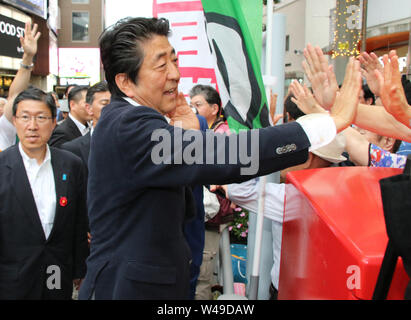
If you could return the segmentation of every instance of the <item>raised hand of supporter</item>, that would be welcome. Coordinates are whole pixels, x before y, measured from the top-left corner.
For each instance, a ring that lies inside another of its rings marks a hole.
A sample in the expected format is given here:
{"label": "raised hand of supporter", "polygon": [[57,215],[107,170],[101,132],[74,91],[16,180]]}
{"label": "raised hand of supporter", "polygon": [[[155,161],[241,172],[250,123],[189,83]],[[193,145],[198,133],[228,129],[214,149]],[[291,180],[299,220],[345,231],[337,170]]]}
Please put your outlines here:
{"label": "raised hand of supporter", "polygon": [[184,94],[180,92],[177,97],[176,108],[171,112],[167,116],[171,119],[170,124],[181,127],[187,130],[191,129],[198,130],[200,129],[200,125],[197,117],[192,110],[185,99]]}
{"label": "raised hand of supporter", "polygon": [[331,110],[330,114],[336,124],[337,132],[341,131],[348,127],[353,121],[356,115],[357,108],[359,103],[359,98],[360,92],[362,88],[360,67],[360,63],[355,58],[351,57],[347,66],[344,81],[341,89],[338,94],[334,104]]}
{"label": "raised hand of supporter", "polygon": [[[25,32],[24,37],[20,37],[20,42],[24,50],[22,60],[22,64],[27,66],[31,66],[33,62],[33,58],[37,52],[37,43],[41,35],[41,33],[37,31],[39,26],[36,23],[32,28],[31,22],[25,22]],[[28,87],[30,81],[31,73],[31,68],[26,69],[21,67],[18,71],[9,89],[8,96],[8,101],[4,108],[4,114],[7,119],[12,123],[12,108],[14,100],[17,95]]]}
{"label": "raised hand of supporter", "polygon": [[315,113],[328,113],[325,109],[321,107],[314,97],[310,90],[308,89],[306,85],[302,86],[298,81],[294,80],[290,86],[290,90],[294,97],[290,99],[297,105],[300,110],[306,114]]}
{"label": "raised hand of supporter", "polygon": [[37,52],[38,45],[37,44],[41,34],[38,30],[38,25],[34,24],[32,28],[31,22],[26,22],[25,25],[25,30],[24,37],[20,37],[20,42],[24,50],[24,55],[26,55],[30,57],[34,57]]}
{"label": "raised hand of supporter", "polygon": [[323,107],[328,110],[333,106],[339,89],[335,74],[332,66],[329,65],[327,60],[322,51],[318,46],[314,48],[310,43],[304,50],[305,61],[303,61],[303,67],[313,89],[314,95],[316,99],[320,104]]}
{"label": "raised hand of supporter", "polygon": [[371,53],[363,52],[358,58],[362,66],[361,71],[362,75],[365,79],[370,89],[376,96],[380,96],[380,84],[376,75],[376,69],[383,74],[383,67],[375,53]]}
{"label": "raised hand of supporter", "polygon": [[383,56],[383,64],[384,62],[383,73],[376,71],[375,73],[381,88],[380,97],[384,107],[396,120],[411,128],[411,107],[408,103],[405,95],[401,80],[401,75],[399,69],[398,57],[393,49],[389,54]]}
{"label": "raised hand of supporter", "polygon": [[283,118],[283,115],[279,114],[276,114],[276,110],[277,102],[278,95],[271,92],[270,90],[270,116],[274,127],[278,122],[279,120]]}

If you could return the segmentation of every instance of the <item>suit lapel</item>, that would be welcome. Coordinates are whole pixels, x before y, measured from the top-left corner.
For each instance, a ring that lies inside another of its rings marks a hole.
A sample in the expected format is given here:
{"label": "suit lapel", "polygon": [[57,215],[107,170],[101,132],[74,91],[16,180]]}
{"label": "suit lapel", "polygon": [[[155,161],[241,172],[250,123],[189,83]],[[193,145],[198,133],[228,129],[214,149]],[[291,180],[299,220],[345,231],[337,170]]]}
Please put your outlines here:
{"label": "suit lapel", "polygon": [[81,141],[81,147],[80,145],[81,152],[83,156],[84,161],[86,162],[85,164],[88,168],[88,163],[90,148],[90,141],[91,137],[90,132],[88,132]]}
{"label": "suit lapel", "polygon": [[69,174],[70,174],[65,168],[65,159],[55,152],[54,148],[50,148],[51,156],[51,163],[52,165],[55,184],[56,196],[56,207],[54,220],[53,227],[47,241],[51,239],[56,229],[57,231],[64,220],[65,208],[68,201],[71,201],[67,197],[67,193]]}
{"label": "suit lapel", "polygon": [[41,222],[34,199],[33,195],[26,171],[24,165],[23,160],[21,156],[19,151],[18,146],[15,146],[11,157],[11,161],[9,167],[11,170],[11,186],[13,186],[16,197],[29,221],[33,224],[37,234],[39,234],[42,238],[45,242],[45,236],[44,231],[42,227]]}
{"label": "suit lapel", "polygon": [[74,122],[69,116],[66,121],[68,120],[67,125],[67,127],[71,133],[73,137],[77,138],[78,137],[82,136],[82,134]]}

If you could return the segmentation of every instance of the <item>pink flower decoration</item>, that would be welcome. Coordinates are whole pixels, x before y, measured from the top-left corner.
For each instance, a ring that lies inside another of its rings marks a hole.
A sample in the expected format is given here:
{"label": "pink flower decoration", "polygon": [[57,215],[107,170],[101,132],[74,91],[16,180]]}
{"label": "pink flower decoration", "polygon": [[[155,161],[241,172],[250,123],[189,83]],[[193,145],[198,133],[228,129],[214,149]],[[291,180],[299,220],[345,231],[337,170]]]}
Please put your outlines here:
{"label": "pink flower decoration", "polygon": [[241,238],[242,236],[243,238],[247,237],[246,232],[242,232],[241,234]]}
{"label": "pink flower decoration", "polygon": [[245,217],[245,213],[244,212],[240,214],[240,217]]}
{"label": "pink flower decoration", "polygon": [[241,212],[242,210],[242,208],[238,207],[237,206],[234,210],[237,212]]}
{"label": "pink flower decoration", "polygon": [[231,225],[229,228],[229,231],[232,231],[233,227]]}
{"label": "pink flower decoration", "polygon": [[238,224],[237,227],[239,230],[242,226],[242,224]]}

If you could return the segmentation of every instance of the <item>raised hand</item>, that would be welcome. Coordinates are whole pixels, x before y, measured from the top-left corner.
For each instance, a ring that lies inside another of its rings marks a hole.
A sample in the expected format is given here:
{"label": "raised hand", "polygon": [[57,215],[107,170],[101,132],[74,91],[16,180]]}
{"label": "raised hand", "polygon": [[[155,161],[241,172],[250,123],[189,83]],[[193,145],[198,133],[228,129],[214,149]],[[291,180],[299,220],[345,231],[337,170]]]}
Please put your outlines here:
{"label": "raised hand", "polygon": [[199,130],[200,128],[199,120],[190,107],[184,97],[184,94],[180,92],[177,97],[176,108],[171,112],[167,116],[171,119],[170,124],[181,127],[186,130],[191,129]]}
{"label": "raised hand", "polygon": [[306,85],[302,86],[298,81],[294,80],[290,86],[290,90],[294,97],[290,99],[297,105],[300,110],[306,114],[315,113],[328,113],[325,109],[320,106],[309,89],[308,89]]}
{"label": "raised hand", "polygon": [[283,115],[279,114],[276,115],[276,111],[277,101],[278,95],[271,92],[270,93],[270,116],[272,120],[274,127],[278,122],[279,120],[283,118]]}
{"label": "raised hand", "polygon": [[398,57],[395,50],[392,50],[388,55],[383,55],[383,62],[384,64],[383,73],[376,71],[375,74],[378,80],[381,90],[380,97],[384,107],[395,119],[411,128],[410,119],[411,121],[411,107],[408,103],[405,95],[401,80],[401,75],[399,69]]}
{"label": "raised hand", "polygon": [[367,83],[370,89],[376,96],[380,96],[381,87],[378,79],[375,72],[377,69],[383,75],[383,67],[375,53],[368,54],[367,52],[363,52],[358,59],[362,65],[361,72]]}
{"label": "raised hand", "polygon": [[335,103],[331,110],[330,114],[334,120],[338,132],[342,131],[350,125],[353,121],[355,117],[359,101],[359,97],[362,86],[361,80],[360,63],[352,57],[351,57],[347,66],[344,81],[341,89],[335,101]]}
{"label": "raised hand", "polygon": [[317,47],[314,48],[310,43],[304,50],[304,55],[306,59],[303,63],[303,67],[313,89],[314,95],[321,106],[328,110],[333,106],[339,89],[335,74],[332,66],[329,65],[327,60],[323,53],[321,48]]}
{"label": "raised hand", "polygon": [[41,35],[41,33],[37,31],[38,29],[38,25],[34,24],[32,28],[31,23],[32,22],[26,22],[25,25],[25,32],[24,37],[20,37],[20,42],[24,50],[24,54],[30,57],[34,57],[37,52],[37,42]]}

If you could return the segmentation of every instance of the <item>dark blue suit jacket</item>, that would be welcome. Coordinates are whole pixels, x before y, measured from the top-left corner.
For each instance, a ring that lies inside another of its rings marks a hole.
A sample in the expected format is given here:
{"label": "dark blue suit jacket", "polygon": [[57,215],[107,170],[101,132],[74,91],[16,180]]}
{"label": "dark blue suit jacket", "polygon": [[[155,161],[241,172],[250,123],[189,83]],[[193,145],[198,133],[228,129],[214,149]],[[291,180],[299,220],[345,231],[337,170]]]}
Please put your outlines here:
{"label": "dark blue suit jacket", "polygon": [[[185,219],[185,186],[209,184],[224,184],[244,181],[259,175],[263,175],[305,162],[308,156],[309,140],[298,122],[259,130],[259,170],[255,176],[242,176],[240,170],[243,166],[238,158],[237,164],[228,164],[229,156],[225,159],[226,164],[176,164],[155,164],[152,159],[153,148],[157,148],[159,143],[152,135],[156,129],[165,129],[173,136],[182,130],[169,125],[163,116],[151,108],[140,106],[133,106],[121,98],[112,98],[111,103],[102,110],[102,114],[93,134],[89,160],[88,205],[90,226],[92,238],[90,255],[87,261],[87,274],[80,291],[80,299],[90,299],[94,291],[96,299],[187,299],[189,292],[189,265],[191,254],[183,233],[183,226]],[[223,145],[213,151],[228,154],[228,137],[225,136]],[[200,145],[205,159],[206,153],[206,134],[202,132]],[[278,154],[277,150],[287,150],[287,154]],[[183,142],[183,151],[191,142]],[[288,145],[295,145],[295,148],[281,148]],[[174,143],[170,148],[173,155]]]}

